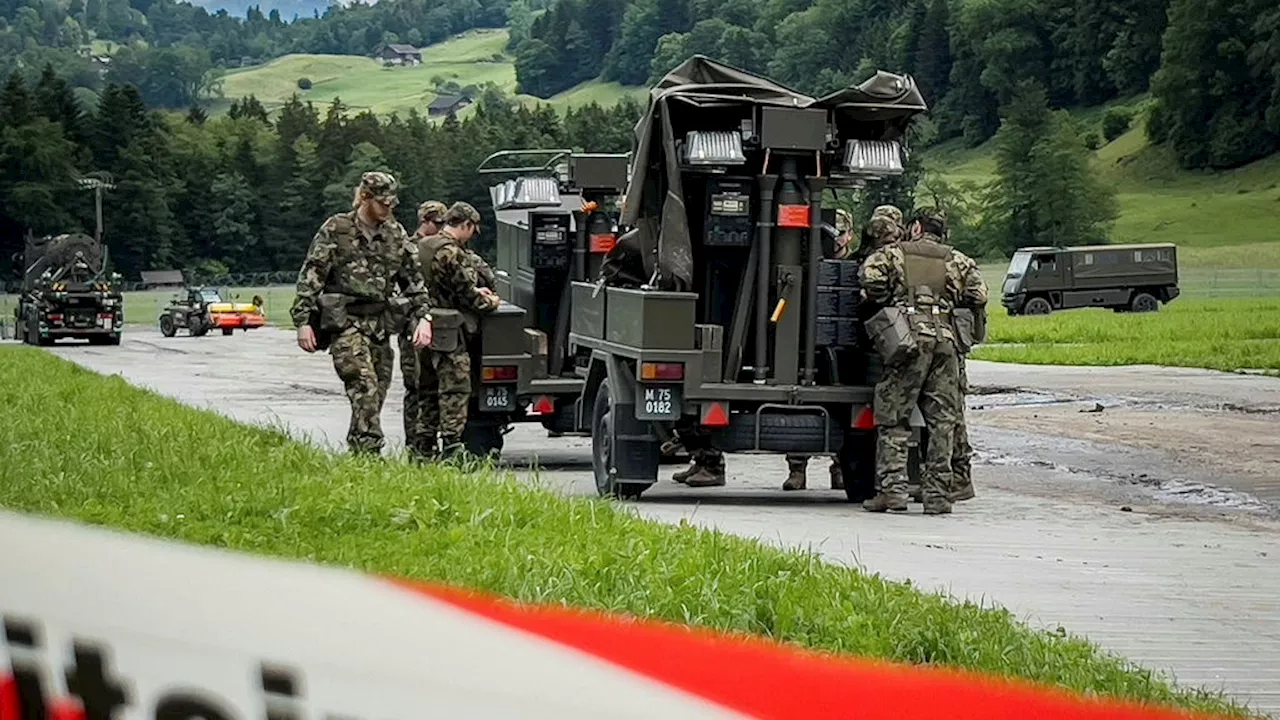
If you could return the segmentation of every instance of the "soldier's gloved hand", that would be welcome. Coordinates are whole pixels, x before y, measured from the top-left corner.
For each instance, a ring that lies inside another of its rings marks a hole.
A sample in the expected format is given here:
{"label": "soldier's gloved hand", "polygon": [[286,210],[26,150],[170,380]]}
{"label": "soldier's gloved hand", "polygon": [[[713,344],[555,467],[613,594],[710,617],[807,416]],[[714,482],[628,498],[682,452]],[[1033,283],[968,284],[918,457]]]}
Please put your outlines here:
{"label": "soldier's gloved hand", "polygon": [[308,325],[303,325],[297,329],[297,343],[301,349],[308,353],[313,353],[316,349],[316,338],[313,329]]}
{"label": "soldier's gloved hand", "polygon": [[433,334],[433,329],[430,321],[423,319],[418,322],[413,335],[412,341],[414,348],[420,350],[427,347],[432,342]]}

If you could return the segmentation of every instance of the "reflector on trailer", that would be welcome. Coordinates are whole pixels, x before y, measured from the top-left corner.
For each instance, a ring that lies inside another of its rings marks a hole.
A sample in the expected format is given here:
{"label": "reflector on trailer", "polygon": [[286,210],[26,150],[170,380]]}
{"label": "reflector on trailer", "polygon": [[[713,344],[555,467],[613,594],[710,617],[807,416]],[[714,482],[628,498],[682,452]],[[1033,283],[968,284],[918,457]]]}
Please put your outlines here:
{"label": "reflector on trailer", "polygon": [[729,420],[728,403],[721,401],[713,401],[702,405],[702,415],[700,423],[705,426],[718,427],[724,427],[729,425]]}
{"label": "reflector on trailer", "polygon": [[870,430],[875,429],[876,425],[874,417],[874,412],[871,407],[863,407],[860,411],[855,414],[852,426],[856,429],[863,430]]}
{"label": "reflector on trailer", "polygon": [[690,131],[686,137],[684,155],[685,161],[692,165],[720,165],[731,164],[736,165],[745,163],[746,159],[743,151],[741,134],[736,131]]}
{"label": "reflector on trailer", "polygon": [[874,176],[900,175],[904,172],[901,155],[901,146],[897,141],[852,140],[847,144],[844,164],[847,171],[854,174]]}
{"label": "reflector on trailer", "polygon": [[554,413],[554,402],[551,397],[545,395],[537,397],[533,405],[532,414],[537,415],[548,415]]}
{"label": "reflector on trailer", "polygon": [[514,381],[517,379],[518,369],[516,366],[485,366],[482,370],[482,381],[488,382],[497,381]]}

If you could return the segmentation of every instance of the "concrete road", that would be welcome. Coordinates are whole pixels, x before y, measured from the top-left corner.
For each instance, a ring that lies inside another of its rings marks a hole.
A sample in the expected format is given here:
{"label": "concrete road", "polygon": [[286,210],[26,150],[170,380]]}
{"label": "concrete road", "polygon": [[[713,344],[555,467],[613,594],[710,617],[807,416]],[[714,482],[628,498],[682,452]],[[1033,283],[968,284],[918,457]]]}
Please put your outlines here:
{"label": "concrete road", "polygon": [[[1271,483],[1280,477],[1280,380],[1168,370],[1032,368],[973,362],[969,372],[980,393],[970,398],[979,496],[946,518],[924,517],[916,505],[909,515],[872,515],[846,503],[842,492],[825,489],[826,460],[811,462],[809,492],[780,492],[786,466],[782,457],[729,456],[727,488],[695,490],[672,484],[666,467],[662,481],[631,507],[643,515],[671,523],[682,519],[778,545],[808,547],[831,560],[985,603],[1002,605],[1036,626],[1068,629],[1149,667],[1165,670],[1184,683],[1224,690],[1239,700],[1280,718],[1280,527]],[[296,349],[288,332],[267,328],[225,337],[165,339],[151,329],[131,328],[118,349],[59,344],[52,352],[101,373],[118,373],[133,383],[242,421],[282,425],[291,432],[340,449],[346,429],[347,406],[327,355],[307,355]],[[523,476],[566,493],[593,495],[588,439],[549,439],[539,425],[523,425],[509,435],[504,457]],[[398,374],[384,417],[385,431],[396,445],[402,439]],[[1186,441],[1220,425],[1231,430],[1198,445]]]}

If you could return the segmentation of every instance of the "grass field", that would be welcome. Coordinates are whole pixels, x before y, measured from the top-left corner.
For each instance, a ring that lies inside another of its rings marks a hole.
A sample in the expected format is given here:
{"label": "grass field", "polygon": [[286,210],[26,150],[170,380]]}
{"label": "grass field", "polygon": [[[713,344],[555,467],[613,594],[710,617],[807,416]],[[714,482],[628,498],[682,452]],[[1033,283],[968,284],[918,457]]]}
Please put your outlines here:
{"label": "grass field", "polygon": [[[368,109],[379,115],[404,114],[415,108],[425,115],[426,108],[440,93],[439,84],[451,81],[462,87],[494,84],[509,93],[516,92],[516,78],[512,58],[504,52],[508,37],[506,29],[484,29],[470,31],[452,39],[422,49],[423,63],[416,67],[385,67],[373,58],[344,55],[287,55],[260,66],[229,71],[223,81],[224,99],[211,104],[214,114],[225,112],[232,100],[253,94],[262,102],[269,112],[283,105],[294,93],[321,106],[327,105],[336,97],[356,112]],[[559,109],[595,102],[609,106],[625,95],[643,100],[647,93],[646,88],[625,88],[615,83],[589,81],[547,100],[521,95],[515,96],[523,103],[547,103]],[[312,88],[305,91],[298,89],[298,80],[305,77],[313,82]],[[469,110],[463,109],[458,116],[465,117]]]}
{"label": "grass field", "polygon": [[989,671],[1093,693],[1214,710],[1234,709],[1218,696],[1173,688],[1166,682],[1065,633],[1033,631],[1004,611],[955,601],[843,567],[824,564],[813,554],[779,549],[721,533],[643,520],[621,506],[592,498],[568,498],[483,471],[474,475],[451,469],[333,455],[270,430],[243,426],[133,387],[120,378],[99,376],[34,348],[0,347],[0,398],[11,421],[0,425],[0,506],[209,545],[493,591],[523,601],[563,603],[761,635],[823,650]]}

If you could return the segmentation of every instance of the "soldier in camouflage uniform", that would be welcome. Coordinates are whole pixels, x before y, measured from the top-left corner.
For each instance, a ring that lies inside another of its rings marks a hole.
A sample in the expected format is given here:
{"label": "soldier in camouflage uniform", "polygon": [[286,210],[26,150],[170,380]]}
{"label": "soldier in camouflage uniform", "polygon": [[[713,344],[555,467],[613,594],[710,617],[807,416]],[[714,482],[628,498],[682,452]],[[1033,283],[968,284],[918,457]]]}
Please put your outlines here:
{"label": "soldier in camouflage uniform", "polygon": [[[861,243],[855,245],[852,241],[854,236],[851,215],[843,209],[836,210],[837,227],[841,234],[836,238],[834,259],[863,261],[875,247],[894,238],[900,237],[903,231],[901,227],[902,212],[893,205],[884,205],[876,208],[862,235]],[[809,455],[787,454],[789,474],[782,487],[784,491],[805,489],[807,485],[806,473]],[[837,456],[831,463],[829,470],[832,489],[844,489],[842,470]]]}
{"label": "soldier in camouflage uniform", "polygon": [[920,405],[930,437],[921,484],[925,514],[950,514],[951,456],[954,431],[960,410],[958,359],[950,316],[955,307],[985,307],[987,289],[965,256],[941,242],[942,227],[932,211],[925,211],[913,225],[908,240],[890,243],[872,253],[862,267],[860,275],[866,300],[880,307],[896,306],[906,313],[918,350],[897,364],[887,364],[875,393],[875,411],[879,434],[877,453],[877,496],[863,504],[872,512],[905,511],[908,506],[906,457],[911,431],[908,423],[913,406]]}
{"label": "soldier in camouflage uniform", "polygon": [[[953,503],[966,501],[975,497],[971,474],[971,462],[973,451],[968,435],[966,417],[967,409],[964,398],[970,391],[966,367],[967,349],[962,342],[958,358],[958,387],[960,395],[960,410],[953,440],[952,461],[952,479],[949,498]],[[980,294],[985,297],[989,292],[976,262],[964,254],[956,252],[956,273],[968,283],[974,283],[979,286]],[[945,238],[947,230],[944,217],[939,213],[933,217],[919,220],[924,232],[936,232]],[[985,308],[974,308],[973,313],[985,324]],[[976,297],[979,293],[966,287],[965,292]],[[976,338],[961,338],[972,343]]]}
{"label": "soldier in camouflage uniform", "polygon": [[[426,407],[437,408],[433,403],[426,403],[419,385],[418,361],[420,353],[413,348],[411,336],[403,334],[399,337],[400,367],[405,390],[403,401],[403,419],[406,447],[412,459],[419,460],[430,458],[436,454],[438,438],[432,428],[438,428],[438,418],[423,418]],[[417,212],[419,225],[412,240],[416,243],[439,233],[447,207],[443,202],[431,200],[421,204]]]}
{"label": "soldier in camouflage uniform", "polygon": [[[489,288],[483,287],[473,258],[466,246],[478,230],[481,216],[469,203],[457,202],[443,216],[445,225],[437,235],[420,242],[420,257],[426,269],[428,291],[437,322],[436,336],[442,341],[419,356],[419,380],[427,405],[422,415],[429,421],[437,417],[443,455],[454,456],[463,449],[463,438],[472,386],[471,365],[468,339],[479,332],[479,316],[497,310],[501,299]],[[448,311],[454,311],[460,322],[451,339],[447,337],[444,320]],[[425,433],[433,433],[434,428],[425,428]]]}
{"label": "soldier in camouflage uniform", "polygon": [[[309,353],[327,347],[351,405],[352,415],[347,437],[348,447],[355,453],[380,454],[384,442],[379,416],[392,378],[394,355],[389,336],[397,333],[402,319],[396,305],[405,305],[414,347],[426,347],[431,341],[431,318],[422,267],[405,231],[391,213],[397,202],[395,177],[383,172],[366,172],[356,190],[351,211],[330,216],[315,235],[298,276],[296,297],[290,310],[300,348]],[[403,303],[390,302],[398,292]]]}

